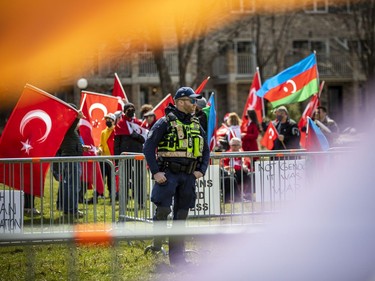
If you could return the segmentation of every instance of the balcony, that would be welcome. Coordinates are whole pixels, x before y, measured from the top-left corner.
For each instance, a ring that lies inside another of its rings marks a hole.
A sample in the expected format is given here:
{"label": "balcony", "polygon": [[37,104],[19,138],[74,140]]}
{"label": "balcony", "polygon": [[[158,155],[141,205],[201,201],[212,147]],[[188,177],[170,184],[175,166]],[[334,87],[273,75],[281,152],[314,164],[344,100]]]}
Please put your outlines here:
{"label": "balcony", "polygon": [[[320,77],[325,79],[329,78],[352,79],[353,77],[353,65],[356,65],[356,61],[348,55],[339,54],[341,55],[317,55],[318,70]],[[239,78],[246,76],[248,77],[254,73],[256,69],[256,63],[253,55],[242,54],[237,56],[234,66],[235,70],[234,74]],[[213,76],[224,79],[228,77],[228,61],[226,60],[226,56],[220,56],[213,62]],[[266,79],[277,74],[273,65],[268,65],[263,70],[263,74]],[[304,58],[296,56],[285,56],[285,64],[287,67],[292,65]]]}

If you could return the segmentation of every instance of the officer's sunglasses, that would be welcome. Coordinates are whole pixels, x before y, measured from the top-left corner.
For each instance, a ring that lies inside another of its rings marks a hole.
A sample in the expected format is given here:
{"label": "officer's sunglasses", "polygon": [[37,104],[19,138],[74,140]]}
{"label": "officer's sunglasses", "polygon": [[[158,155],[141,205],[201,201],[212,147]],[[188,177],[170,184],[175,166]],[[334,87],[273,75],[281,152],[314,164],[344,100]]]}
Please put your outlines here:
{"label": "officer's sunglasses", "polygon": [[196,103],[196,99],[192,98],[181,98],[183,99],[179,99],[185,101],[189,101],[192,103],[190,104],[195,104]]}

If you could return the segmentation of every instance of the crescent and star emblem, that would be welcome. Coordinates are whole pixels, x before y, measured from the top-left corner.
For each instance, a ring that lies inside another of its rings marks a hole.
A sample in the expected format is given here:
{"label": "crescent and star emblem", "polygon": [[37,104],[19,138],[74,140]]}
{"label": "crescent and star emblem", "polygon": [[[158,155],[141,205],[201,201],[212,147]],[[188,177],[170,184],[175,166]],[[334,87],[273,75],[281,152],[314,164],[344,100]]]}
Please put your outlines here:
{"label": "crescent and star emblem", "polygon": [[100,121],[98,121],[102,119],[95,119],[92,117],[92,113],[94,109],[99,109],[103,112],[103,116],[107,115],[108,112],[106,106],[105,106],[101,103],[94,103],[90,106],[89,110],[89,114],[90,118],[92,121],[92,126],[96,128],[100,126]]}
{"label": "crescent and star emblem", "polygon": [[[46,129],[46,130],[43,136],[36,141],[36,142],[41,143],[45,141],[49,135],[51,131],[52,127],[52,122],[50,117],[45,111],[41,110],[33,110],[29,112],[21,119],[19,130],[21,135],[24,136],[24,132],[25,128],[30,121],[34,119],[38,119],[43,121],[45,123]],[[28,138],[25,142],[21,141],[22,147],[21,151],[22,150],[23,150],[28,154],[31,149],[33,149],[29,139]]]}
{"label": "crescent and star emblem", "polygon": [[295,81],[294,81],[290,79],[286,82],[286,84],[283,88],[284,92],[288,93],[289,91],[289,87],[288,89],[287,84],[291,84],[292,86],[292,91],[289,93],[295,93],[297,89],[297,87]]}
{"label": "crescent and star emblem", "polygon": [[253,87],[250,91],[250,95],[252,98],[251,102],[248,107],[247,110],[251,110],[255,108],[257,102],[256,89],[254,88]]}
{"label": "crescent and star emblem", "polygon": [[275,133],[273,129],[271,128],[269,131],[269,138],[270,140],[274,137]]}

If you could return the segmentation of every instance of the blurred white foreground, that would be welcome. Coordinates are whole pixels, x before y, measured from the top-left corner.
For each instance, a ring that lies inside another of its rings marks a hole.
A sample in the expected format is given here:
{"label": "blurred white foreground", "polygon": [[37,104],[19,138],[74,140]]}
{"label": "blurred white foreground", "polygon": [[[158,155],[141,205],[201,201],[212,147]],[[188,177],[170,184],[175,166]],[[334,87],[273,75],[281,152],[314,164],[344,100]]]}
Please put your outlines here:
{"label": "blurred white foreground", "polygon": [[[365,137],[368,141],[362,143],[355,153],[338,166],[321,172],[318,179],[310,183],[307,194],[265,228],[264,232],[253,234],[245,234],[233,237],[228,236],[217,238],[209,258],[195,273],[194,280],[255,280],[316,281],[327,280],[344,281],[375,280],[375,151],[373,147],[375,133],[370,136]],[[192,280],[190,275],[187,280]]]}

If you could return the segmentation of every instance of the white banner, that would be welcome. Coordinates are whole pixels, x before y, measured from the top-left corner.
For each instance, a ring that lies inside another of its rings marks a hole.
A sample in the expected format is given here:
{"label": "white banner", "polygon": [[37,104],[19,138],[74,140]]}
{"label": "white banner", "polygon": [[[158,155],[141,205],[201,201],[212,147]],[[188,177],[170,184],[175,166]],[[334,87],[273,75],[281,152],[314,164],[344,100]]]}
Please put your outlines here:
{"label": "white banner", "polygon": [[256,161],[255,166],[256,202],[264,202],[290,200],[295,199],[302,190],[305,185],[305,159],[293,160],[287,160],[281,159],[277,161]]}
{"label": "white banner", "polygon": [[[189,210],[189,216],[194,217],[206,215],[220,215],[220,173],[218,165],[210,165],[204,177],[196,181],[196,194],[197,198],[195,203],[195,207]],[[153,217],[154,209],[155,208],[154,204],[150,202],[150,216]],[[151,179],[150,177],[150,182],[154,182]],[[149,173],[149,174],[151,178],[151,174]]]}
{"label": "white banner", "polygon": [[22,233],[23,221],[22,219],[23,215],[23,192],[15,190],[11,190],[7,191],[3,190],[4,191],[0,191],[0,233]]}
{"label": "white banner", "polygon": [[189,216],[217,215],[220,215],[220,173],[218,165],[210,165],[205,176],[197,180],[196,181],[196,192],[197,198],[196,202],[195,207],[190,209]]}

